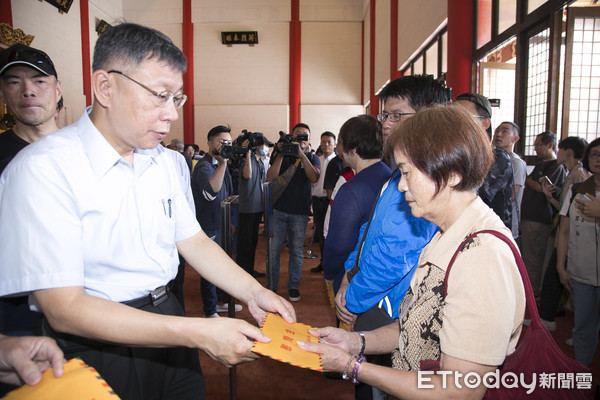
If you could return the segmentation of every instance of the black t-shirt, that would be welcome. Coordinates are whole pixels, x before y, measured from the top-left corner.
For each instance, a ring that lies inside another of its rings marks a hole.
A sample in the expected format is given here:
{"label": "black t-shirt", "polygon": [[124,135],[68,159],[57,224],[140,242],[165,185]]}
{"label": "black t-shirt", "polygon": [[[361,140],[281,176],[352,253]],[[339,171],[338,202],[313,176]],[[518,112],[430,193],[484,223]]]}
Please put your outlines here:
{"label": "black t-shirt", "polygon": [[[309,215],[310,211],[311,195],[312,183],[307,177],[302,165],[299,165],[292,178],[279,199],[274,203],[273,208],[283,212],[292,214]],[[287,168],[296,162],[297,157],[285,156],[283,159],[280,171],[280,175],[287,170]],[[320,160],[315,154],[308,152],[305,154],[312,165],[320,168]],[[271,164],[273,164],[275,158],[271,158]],[[275,157],[281,157],[280,153]]]}
{"label": "black t-shirt", "polygon": [[0,134],[0,175],[5,168],[15,155],[21,150],[25,147],[30,144],[16,135],[14,131],[11,129]]}

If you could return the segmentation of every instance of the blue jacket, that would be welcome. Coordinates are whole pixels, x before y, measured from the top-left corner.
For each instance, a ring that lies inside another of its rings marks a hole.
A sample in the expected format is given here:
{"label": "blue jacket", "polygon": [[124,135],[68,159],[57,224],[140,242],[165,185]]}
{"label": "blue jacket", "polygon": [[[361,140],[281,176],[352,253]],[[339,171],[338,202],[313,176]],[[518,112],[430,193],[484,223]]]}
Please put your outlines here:
{"label": "blue jacket", "polygon": [[[412,214],[403,192],[397,190],[401,174],[398,170],[383,187],[379,198],[361,251],[359,263],[360,271],[352,278],[346,292],[346,308],[356,314],[363,313],[384,299],[385,308],[393,319],[398,319],[399,306],[408,288],[422,250],[438,230],[436,225],[422,218],[416,218]],[[350,269],[354,266],[358,249],[366,224],[360,227],[359,241],[345,263],[345,270]]]}

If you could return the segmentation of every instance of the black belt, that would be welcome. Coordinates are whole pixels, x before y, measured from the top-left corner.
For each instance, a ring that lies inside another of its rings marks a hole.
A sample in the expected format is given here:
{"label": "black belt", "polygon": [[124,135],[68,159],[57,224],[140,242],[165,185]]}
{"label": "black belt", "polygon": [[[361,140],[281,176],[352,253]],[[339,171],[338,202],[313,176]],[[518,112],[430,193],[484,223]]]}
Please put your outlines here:
{"label": "black belt", "polygon": [[313,196],[311,197],[315,200],[322,201],[329,201],[329,200],[326,196],[324,197],[317,196]]}
{"label": "black belt", "polygon": [[168,295],[171,290],[173,286],[174,279],[167,284],[159,287],[154,290],[147,295],[143,296],[139,298],[123,302],[121,303],[131,307],[139,309],[143,308],[150,305],[157,306],[162,303],[168,299]]}

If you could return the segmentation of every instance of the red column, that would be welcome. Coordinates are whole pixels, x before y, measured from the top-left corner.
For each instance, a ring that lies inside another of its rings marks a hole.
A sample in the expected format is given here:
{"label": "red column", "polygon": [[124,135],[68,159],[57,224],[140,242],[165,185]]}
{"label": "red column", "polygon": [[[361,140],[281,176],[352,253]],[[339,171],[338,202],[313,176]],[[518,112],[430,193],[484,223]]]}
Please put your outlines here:
{"label": "red column", "polygon": [[370,0],[370,67],[370,74],[369,78],[370,90],[370,114],[375,116],[378,112],[378,99],[375,93],[375,48],[376,14],[375,10],[376,4],[376,0]]}
{"label": "red column", "polygon": [[184,131],[183,143],[195,143],[194,132],[195,125],[194,104],[194,66],[193,62],[194,58],[193,45],[194,44],[193,37],[194,33],[192,19],[192,7],[191,0],[183,0],[183,12],[182,35],[182,50],[187,59],[187,70],[184,74],[183,78],[184,82],[184,92],[187,96],[187,100],[183,107],[184,115],[183,127]]}
{"label": "red column", "polygon": [[0,23],[6,23],[10,25],[12,28],[13,24],[12,17],[12,13],[11,0],[0,0]]}
{"label": "red column", "polygon": [[289,54],[289,106],[290,110],[289,117],[289,130],[300,121],[301,82],[301,26],[299,16],[299,0],[291,0],[291,10]]}
{"label": "red column", "polygon": [[447,53],[448,61],[447,82],[448,86],[452,88],[454,96],[463,93],[471,91],[471,76],[473,32],[473,2],[470,0],[448,0],[448,21],[447,28],[448,38]]}
{"label": "red column", "polygon": [[361,104],[365,105],[365,89],[364,91],[365,81],[364,77],[365,75],[365,23],[366,22],[362,21],[361,26],[361,84],[360,88],[361,98]]}
{"label": "red column", "polygon": [[401,74],[398,70],[398,66],[397,62],[398,56],[398,0],[391,0],[390,3],[390,81],[394,80],[401,76]]}
{"label": "red column", "polygon": [[88,0],[80,0],[80,21],[81,39],[82,61],[82,73],[83,93],[85,97],[86,107],[92,104],[91,73],[91,53],[89,29],[89,5]]}

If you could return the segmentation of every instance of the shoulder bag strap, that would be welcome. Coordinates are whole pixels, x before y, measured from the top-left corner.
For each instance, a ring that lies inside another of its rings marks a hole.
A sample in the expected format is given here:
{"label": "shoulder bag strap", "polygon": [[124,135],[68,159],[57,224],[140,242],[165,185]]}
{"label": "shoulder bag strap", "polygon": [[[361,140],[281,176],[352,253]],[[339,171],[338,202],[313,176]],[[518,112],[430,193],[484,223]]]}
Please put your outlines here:
{"label": "shoulder bag strap", "polygon": [[481,230],[469,235],[459,246],[453,255],[448,265],[444,280],[444,297],[446,297],[447,291],[447,281],[452,266],[456,258],[467,243],[480,234],[490,234],[495,236],[505,242],[510,247],[518,267],[524,287],[526,299],[526,303],[532,323],[533,327],[538,328],[542,327],[532,288],[524,263],[518,250],[511,240],[501,233],[494,230]]}

